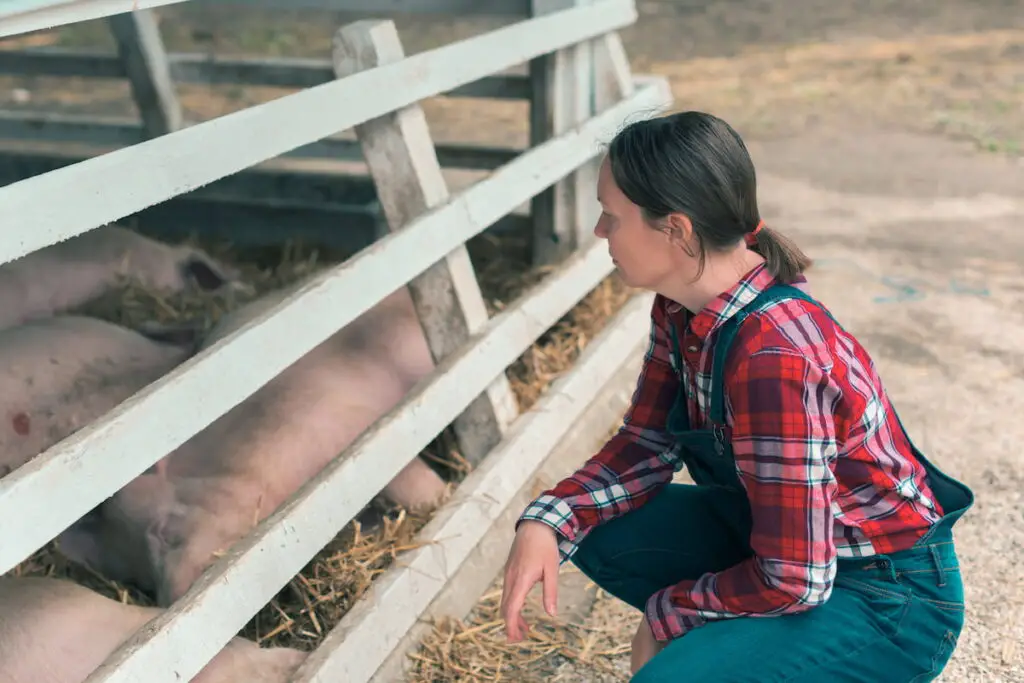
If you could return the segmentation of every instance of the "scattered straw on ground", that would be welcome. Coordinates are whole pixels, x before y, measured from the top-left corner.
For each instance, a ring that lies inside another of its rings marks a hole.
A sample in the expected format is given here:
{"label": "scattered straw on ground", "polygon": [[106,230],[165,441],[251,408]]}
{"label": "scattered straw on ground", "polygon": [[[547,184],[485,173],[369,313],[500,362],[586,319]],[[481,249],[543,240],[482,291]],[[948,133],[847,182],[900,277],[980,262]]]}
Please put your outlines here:
{"label": "scattered straw on ground", "polygon": [[625,615],[622,603],[614,598],[598,591],[594,614],[611,609],[616,618],[604,620],[591,619],[587,625],[547,615],[535,599],[529,598],[523,613],[531,629],[523,641],[513,644],[507,642],[500,612],[501,589],[499,585],[482,597],[470,618],[466,620],[444,619],[437,622],[434,629],[423,641],[419,650],[410,655],[411,665],[407,681],[413,683],[514,681],[524,683],[536,681],[554,682],[562,679],[562,671],[570,667],[585,667],[592,680],[618,681],[623,679],[621,656],[629,652],[629,634],[635,627],[637,612]]}

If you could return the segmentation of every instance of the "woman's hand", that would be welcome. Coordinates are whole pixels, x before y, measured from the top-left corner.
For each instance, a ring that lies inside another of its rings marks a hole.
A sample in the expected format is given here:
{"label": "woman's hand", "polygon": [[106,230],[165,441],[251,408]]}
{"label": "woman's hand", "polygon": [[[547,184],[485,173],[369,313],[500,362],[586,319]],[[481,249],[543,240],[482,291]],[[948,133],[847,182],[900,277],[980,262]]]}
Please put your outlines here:
{"label": "woman's hand", "polygon": [[640,623],[632,641],[631,664],[631,675],[635,675],[647,662],[661,651],[667,644],[656,640],[645,617],[641,617]]}
{"label": "woman's hand", "polygon": [[555,616],[557,600],[558,553],[557,536],[552,528],[541,522],[527,520],[520,523],[506,563],[501,606],[501,613],[505,622],[508,641],[513,643],[521,640],[528,627],[521,613],[527,595],[535,583],[543,581],[543,602],[545,610],[550,616]]}

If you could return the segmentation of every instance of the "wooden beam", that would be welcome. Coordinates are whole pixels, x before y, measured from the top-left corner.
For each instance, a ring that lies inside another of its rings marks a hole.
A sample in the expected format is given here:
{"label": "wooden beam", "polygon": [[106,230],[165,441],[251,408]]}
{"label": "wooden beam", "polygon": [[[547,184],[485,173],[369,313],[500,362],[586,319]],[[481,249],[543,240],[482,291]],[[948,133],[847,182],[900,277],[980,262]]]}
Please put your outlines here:
{"label": "wooden beam", "polygon": [[[333,66],[329,59],[276,57],[272,58],[221,57],[200,53],[167,53],[170,76],[177,83],[212,85],[244,85],[289,88],[308,88],[335,80]],[[50,47],[23,50],[0,50],[0,73],[17,76],[42,76],[104,78],[123,78],[127,75],[124,65],[118,56],[100,51]],[[516,72],[488,76],[440,94],[445,97],[511,99],[529,99],[531,90],[527,76]]]}
{"label": "wooden beam", "polygon": [[[379,234],[378,227],[382,219],[372,179],[366,176],[324,171],[290,170],[291,164],[276,162],[247,169],[127,216],[122,220],[147,235],[161,239],[179,240],[195,234],[203,238],[227,241],[242,246],[279,246],[288,239],[300,240],[307,245],[339,250],[346,254],[352,254],[370,245]],[[5,149],[0,146],[0,187],[30,177],[68,166],[95,155],[48,152],[44,150]],[[528,234],[530,223],[529,215],[521,212],[503,217],[487,230],[494,233]]]}
{"label": "wooden beam", "polygon": [[442,14],[472,16],[507,16],[526,17],[529,11],[528,0],[202,0],[206,4],[213,4],[244,7],[248,9],[260,8],[267,9],[311,10],[368,14],[377,16],[399,14]]}
{"label": "wooden beam", "polygon": [[[586,43],[572,45],[530,61],[530,71],[533,91],[530,114],[530,130],[531,146],[572,129],[589,116],[592,90],[590,48]],[[574,172],[570,177],[563,179],[534,198],[531,211],[534,222],[533,263],[542,266],[560,261],[585,241],[580,233],[587,229],[581,218],[583,198],[593,196],[594,188],[584,186],[584,177]],[[531,0],[534,17],[585,6],[587,0]]]}
{"label": "wooden beam", "polygon": [[[391,232],[400,230],[417,217],[447,201],[449,195],[422,107],[413,104],[357,126],[355,130]],[[488,314],[466,246],[459,246],[408,285],[435,362],[441,362],[486,325]],[[455,420],[453,426],[462,456],[472,465],[477,465],[500,440],[505,430],[518,413],[518,407],[507,378],[502,375]],[[336,33],[334,41],[334,65],[339,78],[382,65],[401,61],[405,56],[394,22],[366,20],[347,25]]]}
{"label": "wooden beam", "polygon": [[[409,57],[398,63],[385,65],[230,114],[42,176],[31,178],[0,189],[0,217],[22,229],[0,231],[0,262],[5,262],[107,223],[296,148],[390,112],[567,45],[606,33],[634,22],[637,14],[632,0],[602,0],[596,4],[531,19]],[[46,201],[60,195],[62,202]]]}
{"label": "wooden beam", "polygon": [[0,37],[13,36],[108,17],[116,14],[149,9],[178,3],[186,0],[4,0],[0,5]]}
{"label": "wooden beam", "polygon": [[[590,50],[590,74],[592,99],[585,104],[589,117],[602,112],[631,95],[634,90],[631,68],[619,35],[613,32],[584,44],[585,48]],[[577,233],[576,248],[589,244],[594,237],[593,230],[600,216],[601,208],[596,198],[596,187],[603,158],[603,153],[578,169],[576,174],[574,212]]]}
{"label": "wooden beam", "polygon": [[[144,127],[132,120],[121,117],[94,117],[70,114],[27,114],[0,111],[0,140],[34,140],[46,143],[59,142],[113,148],[125,148],[145,141],[147,137]],[[493,170],[521,153],[521,149],[483,146],[457,143],[436,146],[437,155],[443,167],[476,170]],[[333,135],[284,152],[281,157],[296,159],[307,158],[363,162],[363,154],[358,140]],[[202,125],[192,122],[185,122],[179,129]]]}
{"label": "wooden beam", "polygon": [[[395,233],[389,234],[344,263],[319,274],[294,294],[221,341],[193,357],[109,412],[104,418],[85,427],[0,480],[0,518],[5,520],[5,538],[0,547],[0,574],[8,571],[158,460],[253,393],[310,350],[462,244],[502,218],[532,196],[593,157],[596,142],[615,130],[624,118],[669,102],[668,83],[656,78],[624,102],[566,134],[530,150]],[[64,178],[62,201],[48,204],[64,204],[75,187],[64,168],[46,175]],[[22,229],[10,232],[9,241],[28,240],[35,234],[13,218],[8,222]],[[183,135],[179,132],[144,145]],[[158,666],[153,671],[173,671],[171,667]],[[203,394],[202,403],[186,399]],[[250,360],[256,356],[262,360],[255,366]],[[74,495],[55,495],[63,491],[74,491]],[[0,189],[1,198],[11,187]],[[111,195],[99,194],[108,202]]]}
{"label": "wooden beam", "polygon": [[132,95],[143,123],[143,128],[148,138],[154,138],[179,129],[183,119],[182,109],[175,92],[162,39],[156,18],[152,11],[136,11],[110,16],[107,21],[130,84]]}
{"label": "wooden beam", "polygon": [[[631,357],[647,335],[651,297],[642,296],[628,304],[588,346],[566,374],[557,380],[537,404],[517,421],[508,436],[460,486],[453,500],[437,511],[418,537],[425,545],[401,557],[397,568],[374,582],[366,595],[360,599],[310,656],[295,675],[290,683],[324,683],[331,681],[367,682],[407,632],[417,621],[486,535],[520,490],[548,458],[614,372]],[[565,270],[559,269],[560,282],[600,280],[609,271],[603,249],[593,248],[567,261]],[[584,275],[588,267],[595,269]]]}

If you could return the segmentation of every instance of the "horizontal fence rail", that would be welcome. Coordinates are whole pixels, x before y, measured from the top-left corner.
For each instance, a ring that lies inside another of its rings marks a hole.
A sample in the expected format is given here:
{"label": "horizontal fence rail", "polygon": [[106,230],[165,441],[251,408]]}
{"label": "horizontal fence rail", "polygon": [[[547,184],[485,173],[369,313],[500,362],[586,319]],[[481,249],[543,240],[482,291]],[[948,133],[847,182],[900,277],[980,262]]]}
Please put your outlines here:
{"label": "horizontal fence rail", "polygon": [[[387,235],[346,262],[318,276],[280,304],[197,355],[110,412],[103,420],[89,425],[0,480],[0,518],[6,519],[5,540],[0,546],[0,573],[6,572],[165,455],[260,388],[303,355],[453,250],[536,194],[599,154],[599,144],[608,139],[627,117],[668,104],[667,84],[654,80],[623,101],[567,133],[530,150],[399,231]],[[75,494],[50,503],[46,492],[75,489]],[[262,359],[256,367],[250,361],[254,356]]]}
{"label": "horizontal fence rail", "polygon": [[[118,149],[137,145],[146,141],[147,135],[144,126],[133,120],[120,118],[100,118],[78,115],[43,115],[29,116],[0,111],[0,139],[23,141],[34,140],[50,143],[66,143]],[[463,144],[436,145],[436,154],[443,167],[483,170],[491,170],[517,155],[521,150],[513,148],[491,147]],[[338,137],[328,137],[296,148],[281,155],[284,159],[295,158],[358,162],[364,161],[359,141]],[[202,125],[194,122],[191,126]]]}
{"label": "horizontal fence rail", "polygon": [[[594,4],[544,15],[366,71],[196,125],[175,133],[122,149],[40,176],[33,177],[0,189],[0,206],[5,225],[21,225],[22,231],[0,231],[0,262],[9,261],[184,193],[278,155],[446,91],[551,52],[614,31],[636,21],[636,9],[631,0],[601,0]],[[59,197],[62,202],[40,201],[40,197]]]}
{"label": "horizontal fence rail", "polygon": [[188,1],[189,0],[1,0],[0,5],[0,37],[6,37],[73,24],[137,10],[145,10]]}
{"label": "horizontal fence rail", "polygon": [[[633,298],[586,347],[569,372],[556,381],[532,409],[517,420],[506,437],[460,485],[452,501],[437,511],[418,536],[422,546],[403,556],[401,563],[375,582],[366,596],[354,605],[305,662],[290,683],[322,683],[368,681],[396,645],[398,638],[412,627],[505,510],[514,497],[587,409],[590,400],[647,340],[651,295],[640,295]],[[593,245],[576,262],[553,279],[554,283],[596,282],[612,271],[601,246]],[[562,297],[562,290],[553,290],[552,295]]]}
{"label": "horizontal fence rail", "polygon": [[[309,88],[335,80],[331,60],[307,58],[265,58],[219,57],[196,53],[168,53],[167,58],[170,75],[176,83],[211,85],[237,85],[291,88]],[[124,78],[128,76],[123,61],[116,55],[105,52],[46,47],[23,50],[0,50],[0,73],[12,75],[104,78]],[[460,86],[442,94],[452,97],[474,97],[504,99],[528,99],[531,93],[528,77],[524,74],[509,73],[487,76],[477,81]]]}
{"label": "horizontal fence rail", "polygon": [[[487,15],[525,17],[530,15],[531,0],[201,0],[202,4],[232,6],[247,9],[272,9],[337,11],[382,15],[406,13],[413,14]],[[0,38],[24,34],[102,18],[132,11],[146,10],[186,2],[191,0],[3,0],[0,4]]]}

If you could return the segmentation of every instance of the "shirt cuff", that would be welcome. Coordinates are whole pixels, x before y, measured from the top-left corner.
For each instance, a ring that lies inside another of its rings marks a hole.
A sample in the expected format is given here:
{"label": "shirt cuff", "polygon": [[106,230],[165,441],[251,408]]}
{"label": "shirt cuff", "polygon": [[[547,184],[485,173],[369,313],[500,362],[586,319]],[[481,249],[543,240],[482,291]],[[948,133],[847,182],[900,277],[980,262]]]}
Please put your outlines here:
{"label": "shirt cuff", "polygon": [[671,600],[674,586],[669,586],[651,595],[645,606],[645,615],[655,640],[662,642],[668,641],[682,636],[690,631],[703,625],[707,620],[695,614],[683,614],[675,608]]}
{"label": "shirt cuff", "polygon": [[516,529],[522,521],[530,520],[544,523],[553,528],[559,537],[560,564],[566,562],[575,552],[577,548],[579,524],[573,511],[565,500],[551,495],[542,495],[529,504],[516,523]]}

